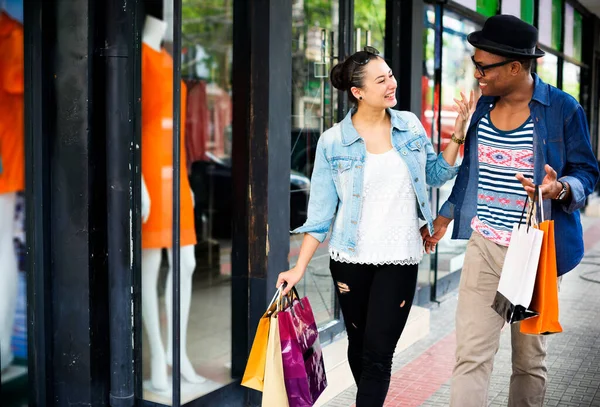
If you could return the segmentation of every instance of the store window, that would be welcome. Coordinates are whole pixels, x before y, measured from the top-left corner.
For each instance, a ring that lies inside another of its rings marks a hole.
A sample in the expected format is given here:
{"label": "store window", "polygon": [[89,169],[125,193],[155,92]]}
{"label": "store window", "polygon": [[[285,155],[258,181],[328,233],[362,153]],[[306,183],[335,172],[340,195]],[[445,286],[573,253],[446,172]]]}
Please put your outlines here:
{"label": "store window", "polygon": [[366,45],[372,46],[380,51],[383,57],[385,32],[386,10],[386,0],[354,0],[354,16],[355,38],[359,40],[355,42],[357,51]]}
{"label": "store window", "polygon": [[513,15],[517,17],[530,24],[533,24],[534,20],[534,0],[513,0],[511,1],[503,1],[501,4],[501,14],[508,14]]}
{"label": "store window", "polygon": [[562,90],[569,94],[579,101],[580,95],[580,77],[581,69],[579,66],[572,63],[565,62],[563,65],[563,86]]}
{"label": "store window", "polygon": [[[477,96],[479,92],[477,82],[474,77],[475,68],[470,60],[475,51],[466,39],[468,34],[479,29],[479,26],[454,12],[444,11],[443,21],[441,62],[436,60],[435,10],[429,5],[425,10],[424,56],[424,73],[422,81],[423,97],[423,105],[422,120],[436,151],[443,151],[450,142],[457,113],[453,110],[454,98],[460,98],[460,91],[468,95],[472,89]],[[443,295],[443,285],[438,285],[439,282],[462,268],[466,243],[462,240],[452,240],[448,232],[437,246],[437,252],[432,262],[436,291],[435,295]],[[448,198],[455,182],[450,181],[432,193],[432,208],[437,211]],[[435,68],[441,68],[441,83],[435,83]],[[464,148],[460,149],[459,160],[463,160]],[[421,276],[420,281],[425,279]]]}
{"label": "store window", "polygon": [[540,78],[545,82],[556,87],[557,85],[558,64],[558,60],[557,56],[547,52],[545,56],[541,58],[537,59],[537,69],[536,71]]}
{"label": "store window", "polygon": [[460,4],[487,17],[495,15],[498,9],[498,0],[454,0],[455,3]]}
{"label": "store window", "polygon": [[142,200],[142,316],[144,331],[142,350],[144,400],[170,406],[172,394],[172,238],[172,139],[173,59],[181,58],[182,73],[181,92],[181,213],[180,217],[181,319],[181,404],[201,397],[231,382],[231,218],[232,175],[231,158],[231,126],[232,120],[231,87],[233,5],[231,0],[189,0],[182,3],[182,55],[172,56],[173,28],[172,1],[164,1],[161,10],[153,15],[148,7],[142,31],[142,175],[148,194],[147,202]]}
{"label": "store window", "polygon": [[25,185],[24,144],[24,60],[23,23],[23,0],[0,1],[0,83],[0,328],[0,398],[3,406],[18,406],[27,404],[27,311],[25,255],[25,208],[24,191]]}
{"label": "store window", "polygon": [[[310,182],[317,143],[322,132],[333,125],[337,117],[337,102],[338,92],[330,86],[329,71],[337,61],[339,33],[339,1],[294,0],[292,8],[292,113],[290,201],[290,230],[298,227],[306,221]],[[336,318],[335,295],[329,269],[328,239],[316,251],[304,277],[297,286],[300,296],[309,296],[317,324],[323,326]],[[303,235],[291,235],[289,259],[291,268],[297,262]]]}

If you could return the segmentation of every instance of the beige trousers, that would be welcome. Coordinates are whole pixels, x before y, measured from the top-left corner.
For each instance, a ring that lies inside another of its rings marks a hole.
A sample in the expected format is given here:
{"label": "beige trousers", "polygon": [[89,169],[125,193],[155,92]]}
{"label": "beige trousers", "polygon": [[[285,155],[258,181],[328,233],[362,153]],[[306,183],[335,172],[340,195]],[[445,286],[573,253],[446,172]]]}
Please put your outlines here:
{"label": "beige trousers", "polygon": [[[459,295],[456,316],[456,337],[457,341],[456,360],[451,383],[451,407],[482,407],[488,405],[488,392],[494,359],[499,347],[500,334],[505,322],[491,307],[497,290],[507,248],[491,242],[474,231],[468,243],[459,286]],[[513,323],[511,327],[512,363],[508,407],[542,406],[546,389],[547,368],[545,363],[546,349],[546,337],[520,334],[520,323]]]}

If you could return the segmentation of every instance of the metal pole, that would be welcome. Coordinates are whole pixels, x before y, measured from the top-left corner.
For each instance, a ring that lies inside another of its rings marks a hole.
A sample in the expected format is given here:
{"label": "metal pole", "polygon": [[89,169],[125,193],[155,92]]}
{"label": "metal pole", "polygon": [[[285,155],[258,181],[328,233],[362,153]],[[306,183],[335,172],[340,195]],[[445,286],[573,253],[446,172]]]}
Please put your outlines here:
{"label": "metal pole", "polygon": [[[437,140],[437,149],[440,153],[442,140],[441,135],[442,93],[442,67],[443,33],[443,17],[444,7],[440,4],[435,5],[435,32],[434,55],[434,89],[433,110],[432,125],[435,122],[436,133],[432,132],[432,140],[435,136]],[[431,267],[434,272],[434,276],[430,296],[431,302],[438,302],[437,297],[439,254],[437,249],[431,257]],[[436,200],[435,204],[436,208],[436,214],[439,210],[440,206],[439,190],[436,190]],[[435,114],[437,109],[437,117]]]}
{"label": "metal pole", "polygon": [[327,37],[327,32],[324,28],[321,31],[321,65],[323,72],[319,72],[320,78],[320,131],[321,135],[324,131],[326,110],[325,105],[325,78],[324,74],[326,71],[326,67],[325,63],[326,59]]}
{"label": "metal pole", "polygon": [[355,51],[356,52],[362,51],[361,50],[361,28],[356,28],[355,32],[356,32]]}
{"label": "metal pole", "polygon": [[181,145],[180,141],[181,127],[181,39],[182,17],[182,0],[173,0],[173,7],[173,189],[172,250],[173,313],[172,317],[173,341],[173,395],[172,402],[174,407],[179,407],[181,403],[180,351],[180,234],[180,203]]}
{"label": "metal pole", "polygon": [[134,405],[133,332],[132,318],[133,234],[133,170],[131,160],[134,154],[133,102],[132,73],[132,62],[129,50],[130,44],[133,40],[133,10],[128,0],[108,0],[106,6],[105,48],[100,51],[105,58],[106,78],[106,133],[107,213],[108,239],[107,239],[109,286],[110,365],[111,369],[110,396],[110,406],[115,407],[129,407]]}

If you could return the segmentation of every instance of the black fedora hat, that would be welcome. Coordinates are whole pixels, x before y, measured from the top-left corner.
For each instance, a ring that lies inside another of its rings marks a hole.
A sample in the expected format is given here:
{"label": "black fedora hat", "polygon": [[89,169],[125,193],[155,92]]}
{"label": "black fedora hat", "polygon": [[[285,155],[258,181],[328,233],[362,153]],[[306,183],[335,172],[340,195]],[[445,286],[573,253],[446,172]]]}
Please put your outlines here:
{"label": "black fedora hat", "polygon": [[544,56],[546,53],[537,47],[538,35],[538,30],[533,26],[512,15],[496,15],[487,19],[482,30],[474,32],[468,35],[467,39],[474,47],[491,53],[511,58],[536,58]]}

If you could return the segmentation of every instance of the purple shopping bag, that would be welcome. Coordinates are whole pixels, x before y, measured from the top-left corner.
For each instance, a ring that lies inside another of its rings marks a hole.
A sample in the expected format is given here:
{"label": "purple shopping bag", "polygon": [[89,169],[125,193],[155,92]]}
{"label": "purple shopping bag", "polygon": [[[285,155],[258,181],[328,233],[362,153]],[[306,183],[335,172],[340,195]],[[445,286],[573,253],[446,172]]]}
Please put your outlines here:
{"label": "purple shopping bag", "polygon": [[299,299],[294,289],[295,298],[292,305],[281,311],[278,315],[280,339],[281,343],[283,367],[286,390],[290,407],[305,407],[312,406],[327,386],[324,363],[315,320],[308,298]]}

